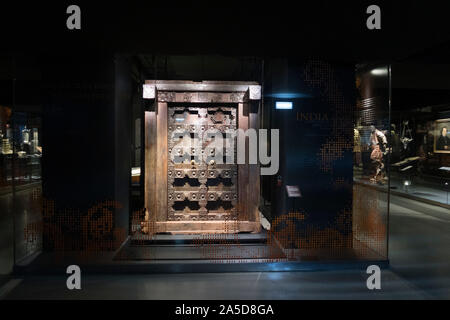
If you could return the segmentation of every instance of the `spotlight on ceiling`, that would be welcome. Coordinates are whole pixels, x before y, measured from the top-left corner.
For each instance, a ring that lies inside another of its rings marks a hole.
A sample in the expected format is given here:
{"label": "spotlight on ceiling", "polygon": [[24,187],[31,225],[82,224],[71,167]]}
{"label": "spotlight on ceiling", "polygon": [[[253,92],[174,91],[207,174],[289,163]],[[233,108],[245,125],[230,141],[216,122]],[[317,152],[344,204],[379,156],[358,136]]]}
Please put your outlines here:
{"label": "spotlight on ceiling", "polygon": [[371,70],[371,74],[376,76],[380,76],[387,75],[388,73],[388,72],[387,68],[379,68]]}

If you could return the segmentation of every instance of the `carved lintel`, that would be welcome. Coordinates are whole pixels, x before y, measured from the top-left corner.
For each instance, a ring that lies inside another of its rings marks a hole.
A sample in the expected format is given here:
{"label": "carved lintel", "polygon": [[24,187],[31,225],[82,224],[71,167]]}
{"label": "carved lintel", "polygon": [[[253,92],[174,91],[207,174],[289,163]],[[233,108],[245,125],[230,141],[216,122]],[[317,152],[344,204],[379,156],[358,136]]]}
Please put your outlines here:
{"label": "carved lintel", "polygon": [[160,91],[157,90],[156,97],[159,102],[169,102],[192,103],[237,103],[242,102],[247,92],[233,92],[229,93],[211,92],[182,92]]}
{"label": "carved lintel", "polygon": [[170,91],[181,92],[185,91],[200,92],[242,92],[247,91],[250,85],[259,85],[255,82],[217,81],[204,81],[198,82],[178,80],[146,80],[145,83],[148,84],[155,85],[158,91]]}

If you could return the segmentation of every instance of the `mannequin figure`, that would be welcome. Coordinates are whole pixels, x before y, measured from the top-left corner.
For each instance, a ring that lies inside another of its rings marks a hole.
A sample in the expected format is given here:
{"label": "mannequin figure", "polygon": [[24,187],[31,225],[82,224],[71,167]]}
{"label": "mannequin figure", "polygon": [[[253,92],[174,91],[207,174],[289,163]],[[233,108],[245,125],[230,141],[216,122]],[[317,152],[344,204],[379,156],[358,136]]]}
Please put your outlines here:
{"label": "mannequin figure", "polygon": [[373,183],[377,183],[379,178],[384,179],[384,170],[385,166],[383,160],[383,156],[384,152],[387,152],[387,139],[385,134],[372,125],[370,128],[371,129],[370,144],[372,151],[370,158],[375,165],[376,170],[374,176],[369,180]]}

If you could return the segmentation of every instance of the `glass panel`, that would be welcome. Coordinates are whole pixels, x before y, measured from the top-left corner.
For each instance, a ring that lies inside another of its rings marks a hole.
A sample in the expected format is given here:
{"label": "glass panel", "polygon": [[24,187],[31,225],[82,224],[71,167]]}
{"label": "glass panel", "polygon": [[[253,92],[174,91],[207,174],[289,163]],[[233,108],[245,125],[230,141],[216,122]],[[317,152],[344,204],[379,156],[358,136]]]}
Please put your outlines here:
{"label": "glass panel", "polygon": [[41,162],[43,149],[42,144],[42,117],[40,96],[39,75],[39,67],[34,57],[22,55],[15,55],[13,59],[14,72],[13,91],[14,96],[9,124],[8,140],[2,151],[11,159],[11,195],[12,199],[11,208],[13,213],[14,233],[14,261],[16,265],[21,263],[28,257],[41,250],[42,244],[42,175]]}
{"label": "glass panel", "polygon": [[392,139],[390,129],[390,66],[375,66],[359,65],[356,72],[357,102],[354,131],[353,163],[354,179],[353,228],[355,248],[360,247],[366,257],[375,257],[379,255],[384,258],[388,258],[388,247],[387,243],[388,227],[389,195],[389,162]]}
{"label": "glass panel", "polygon": [[12,271],[14,259],[13,213],[12,208],[13,197],[12,190],[12,147],[11,143],[12,139],[11,120],[13,99],[12,60],[11,56],[4,55],[0,54],[0,245],[0,275],[8,274]]}
{"label": "glass panel", "polygon": [[0,232],[1,236],[0,241],[1,245],[0,250],[0,275],[7,274],[12,271],[14,256],[13,216],[12,205],[13,200],[12,187],[12,153],[9,136],[11,132],[9,125],[11,114],[11,108],[0,104],[0,138],[2,143],[0,153]]}
{"label": "glass panel", "polygon": [[13,135],[13,147],[14,153],[12,157],[14,168],[14,184],[15,192],[14,196],[15,234],[15,260],[18,264],[20,261],[41,249],[42,242],[41,225],[42,221],[41,202],[41,169],[42,147],[40,138],[41,128],[41,120],[40,116],[26,112],[17,111],[12,113]]}

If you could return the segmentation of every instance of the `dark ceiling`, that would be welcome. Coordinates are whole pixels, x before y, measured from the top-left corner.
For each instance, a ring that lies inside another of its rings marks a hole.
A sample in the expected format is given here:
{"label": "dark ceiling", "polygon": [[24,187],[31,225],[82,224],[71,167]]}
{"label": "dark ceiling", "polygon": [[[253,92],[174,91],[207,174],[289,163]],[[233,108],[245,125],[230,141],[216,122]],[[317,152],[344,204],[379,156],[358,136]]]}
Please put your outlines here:
{"label": "dark ceiling", "polygon": [[413,55],[417,57],[427,50],[441,45],[450,39],[450,25],[447,18],[449,5],[410,1],[393,1],[379,4],[382,12],[382,30],[370,30],[366,29],[366,8],[372,2],[362,1],[352,3],[348,1],[298,1],[288,4],[261,1],[250,4],[243,2],[227,2],[227,7],[213,7],[210,2],[195,2],[195,6],[182,7],[165,2],[165,7],[157,7],[154,1],[127,2],[77,1],[82,10],[82,28],[79,32],[66,30],[66,8],[70,3],[63,1],[57,4],[42,2],[6,4],[3,0],[1,7],[2,16],[0,20],[1,44],[3,51],[73,52],[99,50],[126,53],[207,54],[259,56],[273,56],[318,57],[329,60],[352,62],[367,60],[401,60]]}

